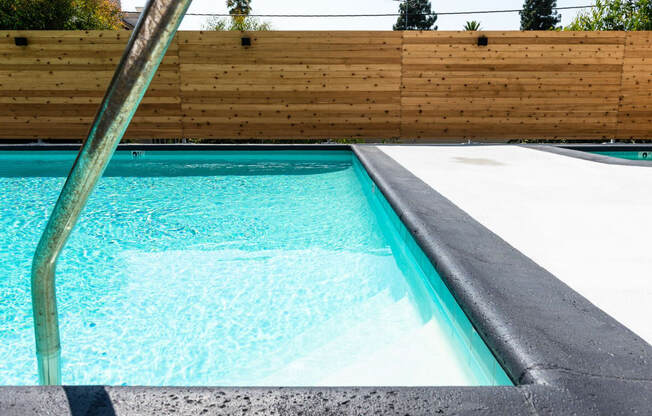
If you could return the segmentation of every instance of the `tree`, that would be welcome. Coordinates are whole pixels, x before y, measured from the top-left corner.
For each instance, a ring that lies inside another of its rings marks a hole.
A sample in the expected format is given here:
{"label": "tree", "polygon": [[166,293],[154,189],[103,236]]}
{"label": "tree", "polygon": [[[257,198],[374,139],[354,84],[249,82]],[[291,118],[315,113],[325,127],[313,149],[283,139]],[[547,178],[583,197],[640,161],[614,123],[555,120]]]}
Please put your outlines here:
{"label": "tree", "polygon": [[595,7],[588,11],[579,13],[571,23],[565,30],[586,30],[590,31],[599,30],[622,30],[629,31],[652,30],[652,0],[596,0]]}
{"label": "tree", "polygon": [[209,18],[202,27],[206,30],[215,30],[222,31],[226,30],[245,31],[262,31],[271,30],[271,24],[267,22],[262,22],[255,18],[248,16],[252,9],[251,4],[251,0],[227,0],[226,4],[231,16],[230,19],[223,19],[216,17]]}
{"label": "tree", "polygon": [[248,15],[251,11],[251,0],[226,0],[226,4],[229,11],[229,14],[233,15],[237,14],[244,15]]}
{"label": "tree", "polygon": [[522,11],[520,12],[521,18],[521,30],[548,30],[555,29],[557,24],[561,21],[561,15],[555,10],[556,6],[556,0],[525,0]]}
{"label": "tree", "polygon": [[467,21],[464,26],[464,30],[467,31],[476,31],[480,30],[480,22],[478,21],[473,20],[471,21]]}
{"label": "tree", "polygon": [[114,0],[0,0],[0,30],[85,30],[118,29],[122,28],[122,14],[118,2]]}
{"label": "tree", "polygon": [[227,19],[223,19],[216,17],[209,18],[202,26],[203,30],[231,31],[264,31],[271,30],[273,26],[268,22],[264,22],[252,17],[247,16],[242,19],[235,19],[231,18]]}
{"label": "tree", "polygon": [[437,19],[436,13],[433,13],[431,9],[431,4],[429,0],[403,0],[399,7],[399,16],[396,23],[393,27],[393,30],[437,30],[437,26],[433,26]]}

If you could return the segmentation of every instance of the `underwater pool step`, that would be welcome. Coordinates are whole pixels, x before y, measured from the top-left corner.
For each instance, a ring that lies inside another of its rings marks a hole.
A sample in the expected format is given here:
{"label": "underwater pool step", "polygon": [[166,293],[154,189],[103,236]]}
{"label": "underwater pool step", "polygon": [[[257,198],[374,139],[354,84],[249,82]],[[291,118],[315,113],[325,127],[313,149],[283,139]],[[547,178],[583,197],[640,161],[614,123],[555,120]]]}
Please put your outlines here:
{"label": "underwater pool step", "polygon": [[[361,350],[352,346],[359,346],[358,342],[371,342],[372,338],[367,333],[369,328],[377,328],[377,321],[388,315],[398,317],[405,320],[406,310],[411,306],[403,304],[404,298],[394,303],[395,293],[389,289],[384,289],[375,295],[357,304],[355,308],[348,308],[332,315],[320,324],[312,326],[297,335],[290,340],[279,345],[277,350],[249,362],[247,366],[249,376],[240,382],[244,385],[301,385],[318,377],[324,377],[334,368],[342,368],[356,360]],[[395,335],[395,331],[386,332],[372,341],[376,344]],[[410,319],[409,324],[414,325],[414,319]],[[388,311],[380,316],[379,311]],[[302,367],[298,372],[294,369],[298,367]],[[306,381],[296,381],[297,377]]]}
{"label": "underwater pool step", "polygon": [[[261,381],[259,385],[285,385],[284,380],[292,380],[295,386],[305,385],[308,380],[320,380],[319,385],[329,386],[346,385],[358,386],[367,385],[424,385],[469,384],[468,375],[461,375],[457,368],[459,364],[446,361],[452,365],[450,370],[442,366],[441,357],[450,357],[452,353],[449,342],[438,342],[447,336],[433,319],[418,326],[406,324],[419,318],[408,296],[386,306],[391,295],[386,290],[373,299],[371,303],[385,304],[385,307],[361,319],[357,324],[338,334],[331,334],[330,341],[291,362],[283,368]],[[459,379],[451,379],[451,374],[457,374]],[[424,360],[424,356],[434,358],[430,360]],[[304,334],[309,337],[313,334]],[[439,335],[436,339],[433,334]]]}

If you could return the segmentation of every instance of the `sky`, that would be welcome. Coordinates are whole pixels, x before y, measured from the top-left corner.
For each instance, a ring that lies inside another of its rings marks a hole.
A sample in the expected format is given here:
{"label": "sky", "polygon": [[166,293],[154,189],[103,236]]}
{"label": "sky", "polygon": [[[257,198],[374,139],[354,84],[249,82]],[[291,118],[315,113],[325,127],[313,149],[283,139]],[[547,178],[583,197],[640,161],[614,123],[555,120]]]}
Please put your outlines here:
{"label": "sky", "polygon": [[[362,13],[397,13],[399,2],[392,0],[252,0],[252,14],[339,14]],[[274,30],[391,30],[397,17],[374,17],[358,18],[266,18],[262,19],[270,22]],[[495,14],[440,16],[436,23],[440,30],[461,30],[467,20],[480,20],[482,30],[518,30],[520,26],[520,17],[518,13],[505,13]],[[477,10],[518,9],[522,8],[523,0],[469,0],[443,1],[431,0],[434,12],[472,11]],[[193,0],[188,13],[227,13],[224,0]],[[199,30],[207,18],[187,15],[181,26],[180,30]],[[558,7],[569,6],[583,6],[593,4],[593,0],[557,0]],[[135,10],[135,6],[143,6],[147,0],[122,0],[123,10]],[[577,10],[562,10],[562,24],[567,25],[579,11]]]}

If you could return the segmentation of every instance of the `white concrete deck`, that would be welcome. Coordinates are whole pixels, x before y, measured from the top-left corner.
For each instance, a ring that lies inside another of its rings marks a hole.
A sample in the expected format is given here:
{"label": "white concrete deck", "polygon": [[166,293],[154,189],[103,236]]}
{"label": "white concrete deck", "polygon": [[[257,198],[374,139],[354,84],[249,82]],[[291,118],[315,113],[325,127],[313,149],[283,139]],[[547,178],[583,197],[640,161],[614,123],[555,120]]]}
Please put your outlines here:
{"label": "white concrete deck", "polygon": [[380,149],[488,228],[647,341],[652,344],[652,168],[603,164],[515,146],[380,146]]}

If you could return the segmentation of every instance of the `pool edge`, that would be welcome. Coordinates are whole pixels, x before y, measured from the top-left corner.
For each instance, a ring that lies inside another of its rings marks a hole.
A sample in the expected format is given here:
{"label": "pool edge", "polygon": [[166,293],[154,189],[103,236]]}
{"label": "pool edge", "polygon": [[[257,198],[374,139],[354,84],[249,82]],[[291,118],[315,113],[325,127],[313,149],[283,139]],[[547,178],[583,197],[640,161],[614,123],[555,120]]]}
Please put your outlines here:
{"label": "pool edge", "polygon": [[517,385],[543,385],[559,387],[586,403],[589,409],[593,403],[597,406],[592,414],[627,414],[652,408],[652,346],[479,223],[375,146],[354,146],[354,151],[403,222],[432,262],[471,322]]}
{"label": "pool edge", "polygon": [[643,160],[633,160],[598,154],[589,152],[595,151],[624,150],[635,151],[641,149],[648,150],[652,150],[652,145],[612,145],[606,144],[604,145],[519,145],[522,147],[574,158],[599,163],[611,165],[646,167],[652,167],[652,162]]}

